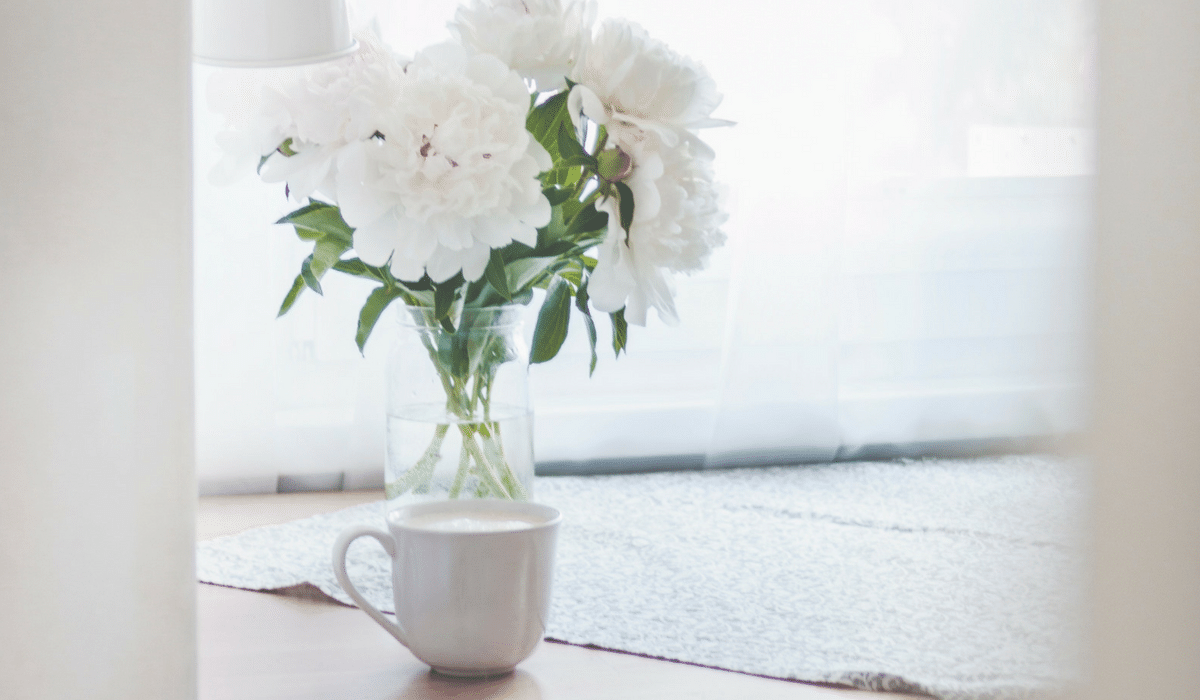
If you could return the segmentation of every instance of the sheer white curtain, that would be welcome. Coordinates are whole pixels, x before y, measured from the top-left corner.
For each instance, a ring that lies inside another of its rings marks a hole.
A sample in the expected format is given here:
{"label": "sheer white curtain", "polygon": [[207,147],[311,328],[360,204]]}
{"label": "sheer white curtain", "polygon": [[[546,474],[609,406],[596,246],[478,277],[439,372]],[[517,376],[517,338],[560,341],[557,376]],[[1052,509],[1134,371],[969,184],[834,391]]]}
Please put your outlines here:
{"label": "sheer white curtain", "polygon": [[[1091,166],[1092,34],[1090,4],[1073,0],[1014,2],[1003,0],[716,3],[601,0],[600,13],[631,18],[671,47],[706,64],[726,97],[716,114],[739,125],[702,134],[717,152],[717,176],[728,186],[729,242],[704,273],[677,280],[681,325],[669,328],[652,316],[646,328],[631,327],[628,356],[605,354],[589,380],[587,346],[577,319],[560,357],[532,369],[538,461],[543,470],[647,468],[822,460],[1059,435],[1079,426],[1081,390],[1079,359]],[[201,489],[208,493],[381,484],[384,415],[383,360],[394,329],[382,321],[362,358],[353,344],[356,313],[368,289],[352,280],[326,278],[324,299],[307,293],[286,317],[274,313],[307,251],[287,228],[269,225],[289,209],[281,191],[248,178],[230,188],[207,185],[218,121],[204,106],[205,69],[198,69],[196,106],[197,436]],[[404,54],[442,38],[456,2],[408,1],[373,6],[385,39]]]}

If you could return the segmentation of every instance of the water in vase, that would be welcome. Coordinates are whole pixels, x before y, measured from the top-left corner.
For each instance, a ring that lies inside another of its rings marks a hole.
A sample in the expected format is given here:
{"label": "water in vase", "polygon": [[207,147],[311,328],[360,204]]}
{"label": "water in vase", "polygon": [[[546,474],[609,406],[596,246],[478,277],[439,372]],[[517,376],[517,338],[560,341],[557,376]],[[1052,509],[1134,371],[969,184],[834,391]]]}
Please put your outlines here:
{"label": "water in vase", "polygon": [[385,491],[389,509],[410,503],[451,498],[498,498],[516,500],[531,500],[534,471],[531,412],[527,408],[493,405],[486,420],[466,420],[446,413],[444,404],[407,405],[388,414],[385,471]]}

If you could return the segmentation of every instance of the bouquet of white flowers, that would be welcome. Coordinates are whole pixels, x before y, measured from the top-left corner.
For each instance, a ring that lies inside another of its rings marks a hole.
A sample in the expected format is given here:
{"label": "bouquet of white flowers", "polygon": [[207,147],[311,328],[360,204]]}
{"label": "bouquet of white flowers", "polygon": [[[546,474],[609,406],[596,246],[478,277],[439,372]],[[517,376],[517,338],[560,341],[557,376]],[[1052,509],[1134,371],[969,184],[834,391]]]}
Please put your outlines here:
{"label": "bouquet of white flowers", "polygon": [[[228,122],[219,138],[227,153],[225,171],[254,167],[265,182],[284,183],[287,196],[302,206],[280,220],[313,246],[278,311],[284,315],[306,288],[321,294],[321,278],[332,270],[376,283],[360,312],[356,340],[361,351],[385,307],[399,299],[434,332],[424,342],[445,389],[447,417],[424,454],[437,459],[448,424],[457,423],[473,449],[458,464],[459,477],[475,469],[481,476],[479,495],[520,497],[525,493],[506,462],[497,424],[490,420],[490,388],[499,365],[512,359],[502,343],[489,343],[485,332],[505,305],[531,303],[534,288],[545,289],[528,361],[545,362],[556,355],[566,337],[573,305],[587,327],[594,372],[597,336],[592,310],[610,315],[614,354],[626,348],[628,323],[644,325],[651,306],[666,323],[676,322],[671,275],[701,270],[713,248],[725,241],[711,168],[713,151],[696,136],[699,128],[729,124],[710,116],[721,100],[703,67],[673,52],[630,21],[610,20],[595,25],[592,2],[549,0],[471,0],[448,25],[455,39],[423,49],[410,59],[396,56],[371,35],[359,34],[360,51],[345,59],[275,75],[222,106]],[[388,489],[418,490],[429,465],[417,463]]]}

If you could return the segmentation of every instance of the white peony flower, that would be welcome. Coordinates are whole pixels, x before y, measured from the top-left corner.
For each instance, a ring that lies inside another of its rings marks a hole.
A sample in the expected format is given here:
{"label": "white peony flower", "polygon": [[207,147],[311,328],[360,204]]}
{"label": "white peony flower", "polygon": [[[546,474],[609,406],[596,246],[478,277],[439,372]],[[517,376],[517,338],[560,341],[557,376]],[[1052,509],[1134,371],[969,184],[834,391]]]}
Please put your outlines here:
{"label": "white peony flower", "polygon": [[287,182],[291,199],[301,202],[318,190],[327,198],[334,195],[335,162],[340,151],[348,145],[370,138],[378,129],[383,115],[398,98],[404,77],[402,63],[370,33],[360,33],[358,37],[361,49],[348,58],[307,67],[302,80],[296,81],[279,95],[278,100],[291,119],[288,135],[292,140],[290,147],[296,154],[290,157],[275,154],[263,165],[260,174],[265,182]]}
{"label": "white peony flower", "polygon": [[[584,61],[571,77],[595,97],[594,106],[602,108],[606,114],[604,118],[592,117],[601,123],[612,122],[608,130],[633,127],[657,132],[667,146],[674,146],[678,139],[678,130],[728,125],[732,122],[710,118],[722,98],[715,90],[715,84],[703,66],[674,52],[664,44],[649,37],[639,25],[626,20],[608,19],[601,24],[587,49]],[[572,97],[576,106],[583,95],[577,98],[573,91]]]}
{"label": "white peony flower", "polygon": [[561,0],[473,0],[469,6],[459,6],[453,21],[448,24],[450,31],[466,46],[476,51],[493,55],[526,78],[534,81],[537,90],[547,91],[565,88],[565,77],[572,73],[581,61],[597,8],[592,0],[573,0],[564,6]]}
{"label": "white peony flower", "polygon": [[582,116],[606,128],[608,148],[617,148],[633,168],[623,178],[633,195],[634,213],[629,233],[621,228],[617,199],[602,200],[597,207],[609,214],[608,231],[597,252],[597,265],[589,280],[589,294],[597,310],[613,312],[623,308],[628,322],[644,326],[648,309],[655,308],[666,323],[678,322],[673,299],[672,274],[702,269],[711,250],[725,242],[720,227],[726,218],[718,206],[711,170],[712,150],[691,132],[698,128],[731,124],[709,116],[721,100],[705,70],[648,37],[640,27],[624,21],[606,21],[600,28],[569,97],[568,109],[578,130]]}
{"label": "white peony flower", "polygon": [[703,269],[712,250],[724,242],[726,236],[718,229],[727,218],[719,208],[711,171],[712,151],[695,136],[685,132],[675,147],[666,149],[660,138],[649,134],[638,143],[616,144],[632,156],[633,170],[627,182],[635,203],[633,219],[628,233],[621,227],[617,200],[609,198],[599,203],[597,208],[609,214],[608,231],[598,250],[597,265],[589,280],[589,293],[594,306],[601,311],[613,312],[625,307],[626,321],[645,326],[647,310],[654,307],[665,322],[675,324],[678,320],[673,298],[672,273],[689,273]]}
{"label": "white peony flower", "polygon": [[281,100],[281,90],[303,77],[302,73],[293,67],[255,71],[231,69],[215,71],[206,84],[206,95],[209,108],[224,117],[223,129],[214,138],[225,155],[209,175],[210,181],[218,185],[230,184],[249,172],[253,172],[262,156],[272,152],[291,135],[292,120]]}
{"label": "white peony flower", "polygon": [[[360,50],[347,58],[300,68],[223,71],[214,75],[209,85],[210,105],[226,114],[226,130],[216,137],[229,156],[219,167],[220,175],[258,165],[260,157],[271,154],[259,173],[265,182],[287,182],[291,198],[299,203],[320,188],[327,196],[332,194],[333,165],[340,149],[349,143],[370,137],[376,129],[377,115],[398,97],[398,88],[403,75],[401,63],[372,34],[359,33]],[[292,156],[272,153],[289,138]]]}
{"label": "white peony flower", "polygon": [[535,246],[538,228],[549,223],[551,211],[536,175],[550,167],[550,157],[524,127],[530,97],[520,76],[492,55],[470,54],[459,45],[447,42],[422,50],[406,68],[398,100],[380,115],[379,137],[353,142],[341,149],[337,161],[336,199],[346,222],[356,228],[354,243],[361,260],[376,266],[390,261],[392,273],[402,280],[416,280],[426,273],[435,281],[445,281],[461,270],[468,281],[481,278],[492,248],[502,247],[515,240]]}

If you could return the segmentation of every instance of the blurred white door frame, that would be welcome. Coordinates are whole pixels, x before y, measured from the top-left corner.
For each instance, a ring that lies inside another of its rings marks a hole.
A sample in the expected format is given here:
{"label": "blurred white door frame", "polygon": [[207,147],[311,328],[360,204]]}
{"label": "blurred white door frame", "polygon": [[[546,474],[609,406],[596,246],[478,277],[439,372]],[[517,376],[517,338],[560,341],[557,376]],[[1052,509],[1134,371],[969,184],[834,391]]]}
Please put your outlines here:
{"label": "blurred white door frame", "polygon": [[190,153],[190,19],[188,2],[131,1],[86,3],[5,0],[0,15],[0,131],[6,139],[0,166],[0,492],[0,695],[7,700],[185,700],[196,696],[194,542],[192,264]]}
{"label": "blurred white door frame", "polygon": [[1090,700],[1141,698],[1195,698],[1200,692],[1200,4],[1190,0],[1164,0],[1148,4],[1102,0],[1098,4],[1100,60],[1098,180],[1097,208],[1093,436],[1089,454],[1094,464],[1091,682],[1084,697]]}

